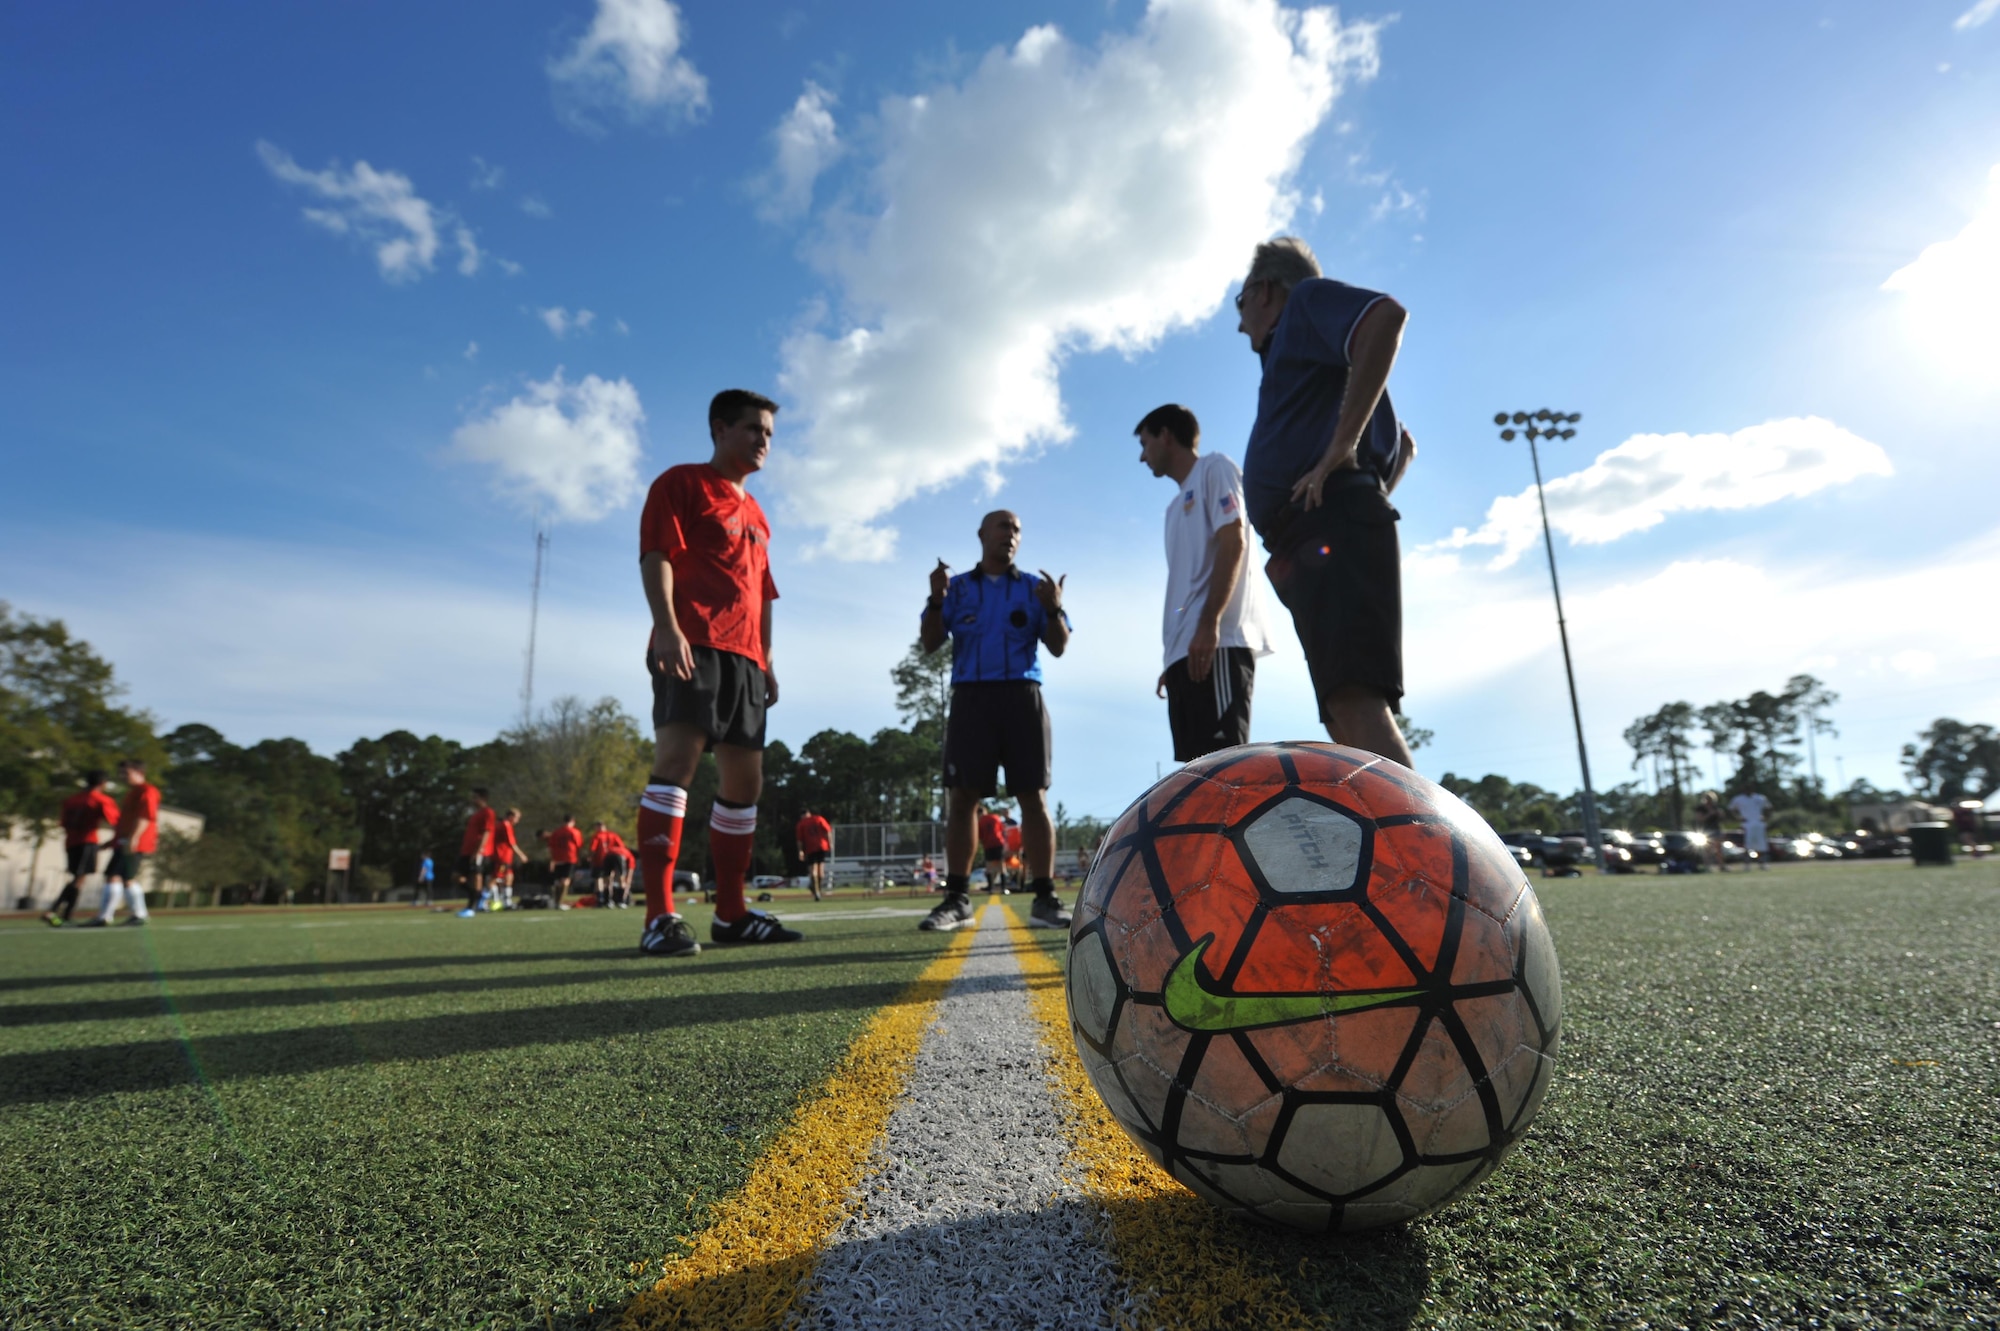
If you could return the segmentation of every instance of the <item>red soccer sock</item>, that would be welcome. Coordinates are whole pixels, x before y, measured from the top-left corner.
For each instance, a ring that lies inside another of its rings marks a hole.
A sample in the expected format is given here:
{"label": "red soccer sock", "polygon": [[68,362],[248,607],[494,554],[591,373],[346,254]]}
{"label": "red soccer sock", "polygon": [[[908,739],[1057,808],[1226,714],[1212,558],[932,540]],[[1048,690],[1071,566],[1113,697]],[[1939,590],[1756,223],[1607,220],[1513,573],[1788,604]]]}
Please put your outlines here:
{"label": "red soccer sock", "polygon": [[709,834],[711,859],[716,877],[715,919],[727,924],[743,918],[748,909],[745,897],[745,878],[751,862],[756,822],[756,807],[729,805],[718,798],[711,809]]}
{"label": "red soccer sock", "polygon": [[687,793],[679,787],[656,782],[648,785],[640,802],[637,829],[639,869],[645,897],[646,925],[661,916],[675,912],[672,883],[680,843]]}

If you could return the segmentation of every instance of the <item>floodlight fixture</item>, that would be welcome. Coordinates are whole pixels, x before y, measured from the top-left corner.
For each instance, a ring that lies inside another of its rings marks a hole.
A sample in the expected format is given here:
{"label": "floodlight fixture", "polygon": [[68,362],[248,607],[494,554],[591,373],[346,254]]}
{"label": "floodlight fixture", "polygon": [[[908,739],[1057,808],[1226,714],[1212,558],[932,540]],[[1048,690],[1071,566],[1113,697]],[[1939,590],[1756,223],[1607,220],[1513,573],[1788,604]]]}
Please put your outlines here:
{"label": "floodlight fixture", "polygon": [[[1571,654],[1541,473],[1536,438],[1573,438],[1576,432],[1574,428],[1541,429],[1531,425],[1523,431],[1529,442],[1562,650],[1576,736],[1582,782],[1581,797],[1584,832],[1591,856],[1601,873],[1606,871],[1602,843]],[[1554,413],[1545,408],[1533,414],[1532,420],[1560,422],[1580,422],[1581,413]],[[1517,425],[1530,419],[1529,413],[1515,412],[1510,419]],[[1503,441],[1512,441],[1516,432],[1512,429],[1501,429],[1500,436]],[[1507,419],[1504,412],[1495,417],[1496,425]]]}

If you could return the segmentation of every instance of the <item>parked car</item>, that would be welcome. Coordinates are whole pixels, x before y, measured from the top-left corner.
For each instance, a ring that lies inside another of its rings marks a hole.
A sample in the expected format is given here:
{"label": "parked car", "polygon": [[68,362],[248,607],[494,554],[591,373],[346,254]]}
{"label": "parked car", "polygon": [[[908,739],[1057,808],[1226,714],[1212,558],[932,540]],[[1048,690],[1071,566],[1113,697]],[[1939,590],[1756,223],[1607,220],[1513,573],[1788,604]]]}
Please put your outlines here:
{"label": "parked car", "polygon": [[1662,833],[1660,839],[1665,857],[1662,867],[1663,872],[1676,873],[1705,872],[1712,861],[1712,853],[1707,836],[1699,832],[1675,832]]}
{"label": "parked car", "polygon": [[1604,845],[1604,864],[1612,873],[1631,873],[1642,867],[1650,865],[1664,866],[1665,856],[1664,848],[1651,834],[1637,835],[1625,829],[1607,829],[1602,834]]}
{"label": "parked car", "polygon": [[757,875],[751,879],[751,887],[755,889],[767,889],[785,886],[787,881],[784,877],[773,875]]}

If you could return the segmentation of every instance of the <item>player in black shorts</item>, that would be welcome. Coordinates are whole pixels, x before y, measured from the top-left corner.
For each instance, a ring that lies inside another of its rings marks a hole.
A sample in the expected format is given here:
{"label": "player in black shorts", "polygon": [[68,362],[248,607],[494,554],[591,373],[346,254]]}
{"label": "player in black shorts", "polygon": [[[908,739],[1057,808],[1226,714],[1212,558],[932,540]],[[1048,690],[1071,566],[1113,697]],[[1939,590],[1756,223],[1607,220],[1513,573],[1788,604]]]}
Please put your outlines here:
{"label": "player in black shorts", "polygon": [[1022,526],[1013,512],[988,513],[979,530],[983,557],[972,571],[953,577],[941,559],[930,575],[931,594],[920,619],[920,643],[926,652],[937,650],[949,635],[953,645],[953,686],[942,759],[948,796],[946,896],[919,926],[927,930],[954,930],[975,922],[968,895],[975,840],[975,818],[981,799],[996,794],[999,769],[1005,767],[1008,792],[1019,801],[1027,871],[1035,898],[1030,914],[1031,926],[1068,928],[1070,916],[1056,896],[1053,882],[1054,830],[1045,798],[1051,781],[1050,723],[1041,696],[1038,644],[1059,657],[1067,646],[1071,627],[1060,603],[1064,579],[1027,573],[1014,566]]}

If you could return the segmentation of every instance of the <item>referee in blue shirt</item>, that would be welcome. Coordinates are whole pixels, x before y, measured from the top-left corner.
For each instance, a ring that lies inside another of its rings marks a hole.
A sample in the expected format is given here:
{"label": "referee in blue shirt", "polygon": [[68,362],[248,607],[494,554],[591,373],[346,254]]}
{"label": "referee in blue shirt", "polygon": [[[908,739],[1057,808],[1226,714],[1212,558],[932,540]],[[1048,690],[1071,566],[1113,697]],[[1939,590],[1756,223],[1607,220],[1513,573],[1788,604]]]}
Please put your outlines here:
{"label": "referee in blue shirt", "polygon": [[1408,313],[1391,297],[1324,278],[1309,246],[1293,236],[1259,244],[1237,300],[1240,327],[1263,364],[1256,415],[1243,466],[1247,515],[1272,557],[1266,569],[1275,591],[1292,615],[1308,664],[1322,718],[1334,740],[1412,766],[1411,754],[1395,720],[1403,694],[1399,549],[1395,525],[1400,516],[1388,500],[1415,451],[1385,391]]}
{"label": "referee in blue shirt", "polygon": [[1060,657],[1069,641],[1070,625],[1060,603],[1065,579],[1023,572],[1014,565],[1022,528],[1016,514],[997,510],[985,516],[978,531],[983,556],[975,569],[954,577],[941,559],[930,575],[930,595],[919,622],[922,650],[935,652],[949,635],[953,645],[952,693],[943,752],[944,783],[948,792],[945,899],[919,926],[928,931],[951,931],[973,923],[969,894],[978,802],[997,793],[998,770],[1004,766],[1009,794],[1019,801],[1025,869],[1035,896],[1029,921],[1032,926],[1068,928],[1071,918],[1056,896],[1053,880],[1054,830],[1045,795],[1051,783],[1050,721],[1041,697],[1038,644]]}

